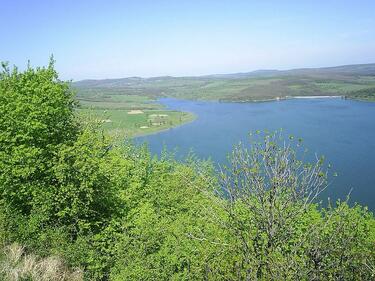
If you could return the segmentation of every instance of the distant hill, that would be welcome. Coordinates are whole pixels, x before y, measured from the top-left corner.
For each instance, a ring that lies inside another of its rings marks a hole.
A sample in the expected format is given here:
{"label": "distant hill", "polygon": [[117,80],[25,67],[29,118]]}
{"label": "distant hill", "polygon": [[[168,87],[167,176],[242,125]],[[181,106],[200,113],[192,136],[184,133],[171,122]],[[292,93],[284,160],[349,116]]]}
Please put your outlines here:
{"label": "distant hill", "polygon": [[236,79],[256,77],[256,78],[269,77],[299,75],[306,76],[304,75],[319,76],[327,75],[336,76],[367,76],[367,75],[371,76],[375,75],[375,63],[365,64],[347,65],[330,67],[314,68],[305,68],[285,70],[257,70],[249,72],[226,74],[216,74],[200,76],[175,77],[171,76],[163,76],[146,78],[138,77],[132,77],[113,79],[90,79],[73,82],[74,87],[119,87],[137,84],[137,83],[152,82],[181,79]]}
{"label": "distant hill", "polygon": [[253,77],[269,77],[276,76],[282,72],[283,71],[277,70],[256,70],[254,71],[241,73],[225,74],[217,74],[202,76],[204,77],[213,78],[217,78],[236,79]]}
{"label": "distant hill", "polygon": [[82,100],[116,102],[112,97],[127,96],[141,96],[153,100],[160,97],[172,97],[186,99],[217,100],[224,101],[245,101],[266,100],[291,96],[305,96],[336,95],[359,98],[363,97],[367,100],[375,99],[375,94],[372,89],[375,89],[375,63],[318,68],[306,68],[286,70],[258,70],[245,73],[217,74],[201,76],[179,77],[164,76],[147,78],[133,77],[114,79],[85,80],[73,82],[72,86],[78,90],[78,98]]}

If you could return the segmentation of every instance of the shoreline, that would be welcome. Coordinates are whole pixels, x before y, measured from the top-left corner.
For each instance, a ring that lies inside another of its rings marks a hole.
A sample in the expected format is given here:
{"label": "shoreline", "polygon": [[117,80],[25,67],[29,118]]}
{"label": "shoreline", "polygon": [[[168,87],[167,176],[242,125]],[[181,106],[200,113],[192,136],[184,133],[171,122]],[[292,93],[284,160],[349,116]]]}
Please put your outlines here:
{"label": "shoreline", "polygon": [[185,112],[191,114],[192,116],[191,120],[189,120],[185,122],[167,128],[163,128],[163,129],[151,132],[146,132],[138,134],[132,135],[134,136],[129,136],[130,139],[134,139],[139,137],[143,137],[156,134],[167,131],[172,129],[177,128],[195,121],[197,118],[198,120],[198,115],[192,112],[182,111],[180,112]]}
{"label": "shoreline", "polygon": [[329,96],[331,95],[327,95],[323,96],[291,96],[287,96],[288,98],[301,99],[315,99],[324,98],[322,99],[331,98],[344,98],[344,96],[337,95]]}
{"label": "shoreline", "polygon": [[[276,97],[264,99],[260,99],[240,100],[234,101],[236,100],[211,100],[217,102],[224,103],[253,103],[266,102],[281,101],[295,99],[323,99],[338,98],[345,99],[346,97],[342,95],[324,95],[320,96],[288,96]],[[210,100],[203,100],[209,102]]]}

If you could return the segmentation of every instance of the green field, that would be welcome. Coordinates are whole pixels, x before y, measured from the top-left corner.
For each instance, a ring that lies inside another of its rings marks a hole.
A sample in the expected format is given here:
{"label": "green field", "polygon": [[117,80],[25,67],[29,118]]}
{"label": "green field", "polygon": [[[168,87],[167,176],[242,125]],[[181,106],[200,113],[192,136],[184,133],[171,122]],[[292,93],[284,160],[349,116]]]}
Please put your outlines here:
{"label": "green field", "polygon": [[[123,136],[132,137],[153,133],[175,127],[193,120],[197,117],[192,113],[167,110],[161,105],[157,103],[154,97],[137,94],[130,94],[120,89],[94,88],[96,89],[80,89],[77,93],[77,97],[80,107],[78,112],[85,116],[89,115],[103,123],[103,128],[112,134]],[[135,112],[139,112],[136,114],[131,114]]]}
{"label": "green field", "polygon": [[79,113],[86,117],[89,116],[97,120],[103,124],[103,128],[111,134],[128,137],[133,137],[157,132],[175,127],[185,123],[193,121],[196,117],[194,114],[187,112],[183,112],[168,110],[146,110],[106,109],[95,108],[97,109],[79,109]]}
{"label": "green field", "polygon": [[161,105],[155,102],[154,98],[145,96],[140,94],[129,94],[125,91],[121,89],[96,88],[94,89],[79,88],[77,92],[77,97],[79,101],[82,108],[110,109],[122,109],[133,110],[131,109],[147,110],[162,109]]}

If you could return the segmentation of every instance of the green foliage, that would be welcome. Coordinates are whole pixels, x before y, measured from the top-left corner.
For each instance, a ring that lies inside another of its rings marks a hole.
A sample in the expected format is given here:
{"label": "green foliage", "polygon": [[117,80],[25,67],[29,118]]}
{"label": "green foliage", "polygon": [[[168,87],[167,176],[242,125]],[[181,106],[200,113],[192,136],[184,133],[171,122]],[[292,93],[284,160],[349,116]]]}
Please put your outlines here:
{"label": "green foliage", "polygon": [[29,67],[25,72],[21,73],[15,68],[11,71],[4,64],[4,69],[0,76],[0,171],[0,190],[4,204],[14,212],[27,215],[32,213],[33,199],[43,195],[41,190],[49,188],[52,180],[49,175],[53,166],[51,161],[60,145],[74,140],[77,133],[77,126],[73,114],[74,99],[67,83],[58,81],[57,74],[53,68],[53,59],[47,68],[39,68],[35,70]]}
{"label": "green foliage", "polygon": [[[205,275],[205,264],[214,259],[218,251],[216,244],[221,238],[217,236],[220,231],[211,215],[213,209],[219,210],[212,194],[206,188],[211,185],[212,176],[205,171],[205,165],[198,167],[192,165],[183,165],[171,160],[158,161],[152,160],[147,164],[143,166],[141,174],[146,177],[144,185],[135,184],[128,200],[134,204],[127,217],[123,219],[124,229],[124,234],[118,245],[117,263],[112,273],[113,280],[196,280]],[[214,212],[219,216],[219,212]]]}
{"label": "green foliage", "polygon": [[369,88],[368,88],[355,91],[352,91],[348,93],[348,97],[363,100],[374,101],[375,99],[375,88],[373,87]]}
{"label": "green foliage", "polygon": [[[336,206],[321,207],[315,200],[326,185],[327,173],[322,159],[310,164],[302,162],[298,151],[302,148],[301,141],[292,137],[287,140],[277,133],[268,134],[262,139],[251,143],[250,149],[245,145],[236,146],[231,156],[231,165],[219,173],[214,170],[211,163],[199,161],[192,156],[181,163],[165,152],[160,159],[152,157],[146,147],[138,147],[123,141],[116,141],[108,137],[100,125],[90,121],[79,120],[75,114],[73,94],[66,83],[59,81],[52,62],[47,68],[28,69],[23,73],[5,68],[0,78],[0,242],[4,244],[18,243],[25,246],[22,258],[13,267],[1,265],[0,272],[9,273],[24,267],[27,255],[38,256],[36,263],[52,256],[62,258],[69,267],[83,269],[87,280],[372,280],[375,273],[375,219],[367,209],[357,205],[350,207],[347,202],[338,202]],[[62,262],[62,267],[55,272],[68,272],[81,278],[80,271],[69,270]],[[30,281],[40,278],[26,275]],[[0,261],[8,260],[0,253]]]}
{"label": "green foliage", "polygon": [[307,257],[307,261],[304,265],[305,276],[313,280],[369,280],[375,276],[373,269],[375,254],[374,242],[373,238],[374,232],[374,220],[371,214],[364,208],[357,206],[350,208],[346,202],[338,202],[336,208],[329,206],[328,208],[321,211],[320,220],[308,226],[306,238],[306,247],[303,252]]}
{"label": "green foliage", "polygon": [[58,81],[52,59],[48,68],[28,69],[23,73],[5,68],[1,75],[0,86],[0,122],[0,171],[1,237],[4,242],[17,241],[43,255],[53,252],[66,255],[69,261],[74,264],[78,259],[84,266],[83,260],[97,252],[91,245],[97,240],[97,235],[106,230],[115,218],[121,214],[118,187],[124,188],[126,184],[121,176],[117,176],[117,166],[124,167],[127,161],[119,157],[119,151],[111,149],[111,144],[100,132],[96,125],[79,126],[74,111],[75,99],[67,83]]}

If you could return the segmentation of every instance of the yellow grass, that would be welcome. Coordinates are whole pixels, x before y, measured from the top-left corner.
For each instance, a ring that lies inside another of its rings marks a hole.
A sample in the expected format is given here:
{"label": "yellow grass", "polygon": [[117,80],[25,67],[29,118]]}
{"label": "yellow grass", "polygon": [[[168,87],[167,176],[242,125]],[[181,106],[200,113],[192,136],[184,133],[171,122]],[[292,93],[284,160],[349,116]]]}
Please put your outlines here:
{"label": "yellow grass", "polygon": [[26,254],[24,248],[17,244],[14,244],[7,246],[3,249],[3,256],[0,260],[0,280],[9,281],[33,280],[38,281],[83,281],[83,272],[79,269],[70,270],[59,257],[55,257],[53,256],[45,258],[40,258],[31,254]]}

